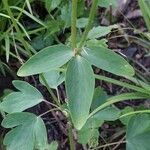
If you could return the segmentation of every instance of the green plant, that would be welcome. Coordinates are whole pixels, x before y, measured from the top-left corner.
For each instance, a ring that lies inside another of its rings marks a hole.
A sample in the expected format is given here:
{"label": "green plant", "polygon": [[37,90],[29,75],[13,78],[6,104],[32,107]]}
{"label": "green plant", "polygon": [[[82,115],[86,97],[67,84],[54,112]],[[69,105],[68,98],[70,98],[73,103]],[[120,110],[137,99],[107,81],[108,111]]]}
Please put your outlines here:
{"label": "green plant", "polygon": [[[94,74],[92,67],[92,65],[116,75],[124,77],[134,82],[134,69],[124,58],[107,48],[106,39],[98,40],[101,37],[109,33],[112,29],[118,26],[102,27],[101,26],[92,28],[93,21],[99,0],[93,0],[88,20],[84,31],[81,35],[80,41],[77,38],[77,14],[78,0],[72,0],[71,21],[71,31],[70,42],[64,44],[60,44],[47,47],[30,57],[26,63],[22,65],[17,74],[22,77],[39,74],[40,82],[45,86],[46,86],[54,101],[54,108],[64,113],[68,120],[68,131],[70,143],[70,149],[74,150],[75,146],[73,138],[72,128],[75,128],[78,133],[78,141],[83,144],[89,144],[89,147],[96,147],[98,144],[98,128],[102,125],[104,121],[111,121],[139,113],[149,113],[149,110],[144,110],[132,111],[124,114],[113,104],[125,100],[145,99],[150,97],[150,86],[142,82],[138,85],[139,82],[134,84],[125,83],[109,78]],[[42,102],[51,105],[51,103],[44,99],[41,93],[34,87],[24,81],[17,80],[12,83],[19,92],[13,92],[5,97],[0,104],[1,111],[8,113],[2,122],[2,126],[6,128],[12,128],[12,130],[7,133],[4,139],[4,143],[8,149],[14,150],[18,149],[25,150],[31,150],[36,149],[43,150],[50,149],[51,145],[48,144],[45,125],[41,118],[42,115],[37,116],[31,113],[23,112],[27,109],[32,107]],[[144,145],[140,150],[148,150],[149,140],[145,141],[142,138],[149,138],[149,132],[145,133],[150,127],[149,115],[144,115],[145,128],[137,132],[140,127],[139,126],[133,130],[134,126],[141,118],[141,116],[134,116],[134,118],[129,118],[129,123],[127,129],[127,150],[135,150],[134,146],[138,141],[140,139]],[[101,88],[95,88],[95,79],[103,80],[134,90],[135,92],[121,94],[116,96],[109,97]],[[65,109],[61,101],[54,94],[52,89],[58,90],[58,85],[62,83],[65,79],[65,83],[67,98],[67,105]],[[17,23],[7,5],[7,1],[3,1],[7,10],[11,17],[13,24],[16,29],[20,34]],[[50,1],[53,9],[60,4],[60,1]],[[19,34],[20,40],[24,42],[23,37]],[[57,144],[55,142],[53,150],[57,148]],[[64,26],[69,26],[68,21]],[[130,130],[132,130],[133,135],[132,136]],[[52,9],[48,9],[49,13]],[[44,115],[52,110],[44,113]],[[90,136],[92,133],[92,139]]]}

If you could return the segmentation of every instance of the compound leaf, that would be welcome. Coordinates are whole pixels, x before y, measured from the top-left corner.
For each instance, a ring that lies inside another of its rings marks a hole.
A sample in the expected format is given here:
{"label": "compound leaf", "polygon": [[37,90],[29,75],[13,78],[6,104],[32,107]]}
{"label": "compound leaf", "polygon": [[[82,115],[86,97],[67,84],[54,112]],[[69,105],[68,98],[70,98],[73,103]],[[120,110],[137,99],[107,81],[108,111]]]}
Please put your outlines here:
{"label": "compound leaf", "polygon": [[[33,114],[25,112],[20,112],[22,113],[16,113],[8,114],[4,120],[2,122],[2,126],[6,128],[15,127],[5,135],[4,141],[4,145],[6,145],[7,149],[8,150],[14,150],[18,149],[25,150],[33,150],[34,148],[34,147],[38,149],[43,149],[46,147],[47,143],[47,138],[46,129],[43,120],[39,117],[38,117]],[[13,123],[11,122],[12,120],[13,122]],[[17,121],[18,119],[18,123]]]}
{"label": "compound leaf", "polygon": [[35,88],[28,83],[24,81],[15,80],[14,82],[13,80],[13,85],[19,90],[21,91],[19,92],[13,92],[8,95],[4,98],[2,103],[0,103],[0,109],[8,113],[20,112],[32,107],[36,105],[44,100],[42,94]]}
{"label": "compound leaf", "polygon": [[125,149],[130,150],[149,150],[150,136],[150,116],[147,114],[142,114],[135,116],[130,119],[127,130],[127,136],[126,134],[127,140],[127,148]]}

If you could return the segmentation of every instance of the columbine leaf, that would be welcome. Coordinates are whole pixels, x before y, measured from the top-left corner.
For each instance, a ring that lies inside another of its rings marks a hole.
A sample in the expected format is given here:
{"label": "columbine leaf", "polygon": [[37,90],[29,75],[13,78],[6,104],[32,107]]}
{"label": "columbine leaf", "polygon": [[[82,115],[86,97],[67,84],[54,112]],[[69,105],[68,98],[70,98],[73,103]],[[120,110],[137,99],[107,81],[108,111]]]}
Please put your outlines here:
{"label": "columbine leaf", "polygon": [[120,115],[120,113],[121,113],[119,109],[115,107],[108,107],[100,111],[94,115],[93,114],[93,118],[102,120],[107,121],[114,121],[118,119]]}
{"label": "columbine leaf", "polygon": [[47,144],[47,149],[50,150],[57,150],[58,148],[58,143],[56,141],[52,141],[48,146]]}
{"label": "columbine leaf", "polygon": [[[118,119],[122,122],[121,123],[127,126],[129,122],[133,115],[131,115]],[[121,110],[121,115],[123,115],[134,111],[134,109],[132,107],[129,106],[125,107],[125,108]]]}
{"label": "columbine leaf", "polygon": [[82,144],[87,144],[87,143],[91,146],[89,147],[94,147],[98,146],[99,142],[98,141],[99,137],[99,133],[98,129],[92,128],[91,129],[83,131],[79,131],[77,137],[78,135],[78,142]]}
{"label": "columbine leaf", "polygon": [[90,30],[88,34],[88,38],[91,39],[99,38],[108,34],[109,33],[110,33],[113,28],[117,28],[119,26],[115,25],[110,25],[112,26],[101,26],[95,27]]}
{"label": "columbine leaf", "polygon": [[75,26],[79,28],[83,28],[87,25],[88,21],[88,18],[79,18],[77,21],[77,25]]}
{"label": "columbine leaf", "polygon": [[[63,73],[59,73],[61,72],[57,70],[53,70],[45,73],[43,73],[43,75],[46,81],[49,86],[50,87],[54,89],[57,89],[58,85],[60,85],[65,79],[65,74]],[[45,84],[41,77],[40,78],[40,81],[44,86]]]}
{"label": "columbine leaf", "polygon": [[13,80],[13,85],[19,90],[21,91],[19,92],[12,92],[12,93],[8,95],[4,98],[2,103],[0,103],[0,109],[8,113],[19,112],[23,111],[27,109],[36,105],[44,100],[43,97],[39,91],[28,83],[24,81],[15,80],[14,82]]}
{"label": "columbine leaf", "polygon": [[120,56],[111,50],[108,49],[103,47],[96,47],[92,46],[94,47],[84,48],[84,51],[82,51],[82,56],[88,60],[94,65],[102,69],[117,75],[124,76],[133,76],[134,74],[134,70],[130,64],[124,59]]}
{"label": "columbine leaf", "polygon": [[99,1],[98,5],[102,7],[108,8],[111,4],[112,7],[117,7],[118,2],[116,1],[118,0],[99,0]]}
{"label": "columbine leaf", "polygon": [[[99,121],[97,120],[104,121],[113,121],[119,118],[121,112],[117,107],[113,106],[109,106],[101,110],[95,114],[91,117],[89,118],[90,120],[93,119]],[[106,103],[104,102],[107,102],[108,96],[106,92],[105,91],[104,92],[102,88],[98,87],[99,88],[95,88],[94,94],[91,107],[91,112],[93,111],[102,105]]]}
{"label": "columbine leaf", "polygon": [[104,122],[104,121],[101,120],[96,118],[89,118],[85,124],[82,128],[82,129],[77,132],[78,140],[78,142],[82,144],[86,144],[90,142],[93,137],[97,138],[98,140],[99,135],[98,133],[98,136],[94,136],[93,133],[98,132],[99,134],[98,130],[100,126],[101,127]]}
{"label": "columbine leaf", "polygon": [[96,39],[92,39],[87,41],[86,42],[86,46],[89,47],[93,46],[100,47],[104,47],[108,48],[107,42],[109,41],[105,39],[98,40]]}
{"label": "columbine leaf", "polygon": [[88,62],[83,58],[81,56],[77,56],[73,58],[69,63],[66,74],[66,87],[68,99],[69,108],[71,115],[72,120],[75,127],[75,128],[79,129],[83,128],[82,127],[85,123],[88,117],[94,91],[94,84],[95,86],[94,76],[92,68]]}
{"label": "columbine leaf", "polygon": [[71,23],[71,3],[66,3],[68,4],[64,5],[63,6],[61,9],[61,15],[60,16],[62,20],[63,20],[65,25],[64,28],[70,27]]}
{"label": "columbine leaf", "polygon": [[[36,116],[33,114],[25,112],[21,112],[23,113],[15,113],[7,115],[5,119],[2,122],[2,126],[6,128],[15,127],[5,135],[4,141],[4,145],[6,145],[7,149],[10,150],[15,150],[19,149],[24,150],[32,150],[35,148],[39,149],[43,149],[46,147],[47,143],[47,138],[46,129],[44,124],[41,118]],[[12,120],[13,122],[13,123],[11,122]],[[17,121],[18,119],[18,123]]]}
{"label": "columbine leaf", "polygon": [[[112,121],[117,120],[120,114],[120,110],[115,107],[108,107],[104,109],[96,113],[96,114],[89,118],[88,119],[84,126],[83,125],[82,129],[78,131],[78,139],[79,143],[85,144],[89,143],[93,141],[93,142],[95,142],[91,139],[94,138],[96,142],[97,141],[99,136],[91,136],[92,134],[98,132],[98,128],[105,122],[103,121]],[[108,97],[107,93],[104,91],[99,87],[97,88],[95,88],[93,99],[91,107],[91,112],[99,106],[105,103]],[[97,134],[95,135],[100,135],[98,134]]]}
{"label": "columbine leaf", "polygon": [[61,0],[45,0],[45,5],[48,12],[50,12],[56,8],[58,7],[61,2]]}
{"label": "columbine leaf", "polygon": [[63,65],[71,59],[73,55],[73,52],[70,47],[63,45],[56,45],[52,46],[45,48],[30,58],[19,70],[17,74],[19,75],[17,76],[27,76],[41,73],[50,71],[51,70],[55,69],[62,66]]}
{"label": "columbine leaf", "polygon": [[140,114],[142,115],[138,115],[131,118],[128,125],[127,132],[127,136],[126,134],[127,140],[127,144],[126,149],[129,150],[149,150],[150,136],[150,116],[147,114]]}
{"label": "columbine leaf", "polygon": [[91,106],[91,111],[92,111],[98,107],[99,106],[105,103],[108,98],[108,96],[106,92],[100,87],[97,87],[96,89],[95,87],[94,94]]}

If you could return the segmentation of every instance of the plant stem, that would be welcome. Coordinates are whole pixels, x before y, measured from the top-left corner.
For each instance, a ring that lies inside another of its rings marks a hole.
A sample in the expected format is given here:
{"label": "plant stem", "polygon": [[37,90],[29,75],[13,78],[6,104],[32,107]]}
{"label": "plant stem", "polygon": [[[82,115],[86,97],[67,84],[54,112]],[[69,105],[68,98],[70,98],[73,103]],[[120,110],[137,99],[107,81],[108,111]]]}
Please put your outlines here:
{"label": "plant stem", "polygon": [[103,148],[110,146],[117,145],[119,143],[119,144],[123,144],[127,142],[126,141],[122,141],[120,142],[115,142],[106,144],[95,148],[89,150],[95,150]]}
{"label": "plant stem", "polygon": [[61,104],[59,102],[57,98],[49,86],[44,76],[43,75],[42,73],[41,75],[40,75],[42,79],[44,82],[45,86],[46,86],[48,91],[51,95],[53,99],[60,108],[61,108]]}
{"label": "plant stem", "polygon": [[135,111],[124,114],[119,117],[119,119],[125,117],[132,115],[144,113],[150,113],[150,110],[138,110],[140,111]]}
{"label": "plant stem", "polygon": [[107,77],[106,76],[98,75],[95,74],[95,78],[99,80],[103,80],[104,81],[117,85],[127,88],[132,89],[132,90],[147,94],[149,94],[149,91],[148,91],[141,87],[135,85],[131,85],[131,84],[125,82],[119,81],[118,80]]}
{"label": "plant stem", "polygon": [[75,146],[73,138],[72,127],[72,126],[69,122],[69,126],[68,124],[69,128],[68,129],[69,140],[70,146],[70,150],[75,150]]}
{"label": "plant stem", "polygon": [[115,96],[111,96],[113,97],[108,98],[106,102],[98,107],[92,112],[90,113],[88,119],[101,110],[107,107],[108,106],[109,106],[115,103],[127,100],[133,100],[138,99],[136,100],[141,99],[145,99],[149,98],[149,95],[147,95],[142,93],[136,92],[132,92],[134,93],[125,93]]}
{"label": "plant stem", "polygon": [[11,12],[10,8],[8,4],[8,0],[3,0],[3,3],[8,13],[8,14],[10,17],[14,27],[15,27],[16,30],[18,34],[18,37],[22,43],[24,47],[28,52],[30,56],[32,55],[27,44],[26,43],[26,42],[23,37],[21,32],[20,31],[20,30],[14,17],[12,12]]}
{"label": "plant stem", "polygon": [[41,117],[51,112],[51,111],[55,111],[59,109],[56,108],[52,108],[54,109],[51,109],[39,115],[38,117]]}
{"label": "plant stem", "polygon": [[88,23],[83,34],[81,38],[81,40],[79,44],[79,49],[81,49],[84,44],[84,42],[85,42],[89,32],[93,23],[94,18],[95,14],[95,13],[97,9],[98,0],[93,0],[92,6],[90,11],[89,20],[88,18]]}
{"label": "plant stem", "polygon": [[76,27],[77,13],[77,1],[79,0],[72,0],[72,7],[71,22],[71,45],[73,49],[76,48]]}

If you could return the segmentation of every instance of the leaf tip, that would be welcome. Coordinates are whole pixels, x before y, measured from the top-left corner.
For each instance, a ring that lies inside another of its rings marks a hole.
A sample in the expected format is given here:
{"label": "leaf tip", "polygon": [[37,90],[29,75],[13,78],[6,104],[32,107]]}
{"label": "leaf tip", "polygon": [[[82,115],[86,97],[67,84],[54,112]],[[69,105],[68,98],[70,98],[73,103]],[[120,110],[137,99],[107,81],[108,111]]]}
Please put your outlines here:
{"label": "leaf tip", "polygon": [[22,65],[20,69],[19,67],[19,70],[17,72],[17,76],[22,77],[27,76],[27,75],[24,69],[23,70],[23,66]]}
{"label": "leaf tip", "polygon": [[134,76],[135,75],[135,71],[133,67],[129,64],[127,64],[123,67],[125,67],[127,72],[129,73],[126,73],[130,76]]}

